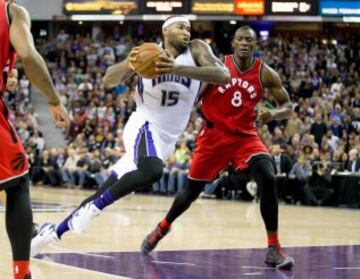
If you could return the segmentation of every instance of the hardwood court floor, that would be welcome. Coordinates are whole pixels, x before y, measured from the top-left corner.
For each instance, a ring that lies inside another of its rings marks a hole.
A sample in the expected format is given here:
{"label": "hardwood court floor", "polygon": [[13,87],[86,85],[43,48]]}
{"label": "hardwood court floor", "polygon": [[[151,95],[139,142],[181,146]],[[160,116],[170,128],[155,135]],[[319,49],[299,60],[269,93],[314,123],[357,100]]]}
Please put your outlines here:
{"label": "hardwood court floor", "polygon": [[[110,278],[214,278],[215,271],[206,270],[208,276],[195,276],[199,270],[187,270],[187,276],[168,276],[172,269],[157,269],[162,264],[186,265],[190,269],[198,263],[183,263],[169,258],[173,256],[189,258],[182,252],[171,252],[155,253],[155,258],[160,260],[151,260],[151,266],[144,262],[137,252],[144,236],[162,219],[173,201],[172,197],[147,196],[142,195],[130,195],[113,205],[94,221],[88,232],[81,236],[70,233],[63,236],[62,241],[55,244],[45,250],[46,256],[42,259],[33,259],[32,270],[36,279],[58,279],[77,278],[81,279]],[[259,210],[259,204],[229,201],[207,200],[199,199],[188,212],[175,223],[170,234],[161,242],[158,251],[190,250],[197,254],[200,262],[211,255],[205,256],[201,254],[211,250],[212,255],[222,255],[225,251],[244,251],[248,254],[234,256],[237,257],[250,257],[249,251],[256,254],[256,265],[263,263],[263,250],[243,250],[246,248],[262,248],[266,245],[265,232]],[[290,206],[280,206],[280,235],[282,245],[286,247],[299,247],[320,246],[324,249],[329,246],[346,245],[340,253],[351,253],[360,245],[360,210]],[[59,222],[73,208],[92,192],[89,191],[33,187],[32,198],[34,205],[34,220],[40,224],[46,221]],[[0,249],[1,253],[0,270],[0,279],[11,278],[11,253],[4,225],[0,231]],[[268,278],[295,278],[293,274],[281,275],[275,273]],[[307,260],[294,248],[289,250],[297,255],[300,261]],[[106,261],[111,258],[116,259],[119,264],[118,270],[114,271],[116,263]],[[359,278],[357,272],[354,277],[341,275],[332,278]],[[244,276],[233,277],[224,273],[222,278],[248,278]],[[0,221],[3,225],[5,215],[2,209],[0,216]],[[352,264],[345,261],[343,264],[345,268]],[[346,247],[356,247],[349,252]],[[319,278],[327,278],[320,274]],[[354,268],[360,272],[360,267]]]}

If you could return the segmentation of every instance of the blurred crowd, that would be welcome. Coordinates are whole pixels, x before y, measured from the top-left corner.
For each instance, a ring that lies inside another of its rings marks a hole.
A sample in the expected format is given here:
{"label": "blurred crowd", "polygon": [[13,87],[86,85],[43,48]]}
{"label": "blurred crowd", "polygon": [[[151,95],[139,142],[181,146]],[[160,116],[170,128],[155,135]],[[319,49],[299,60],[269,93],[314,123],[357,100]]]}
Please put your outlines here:
{"label": "blurred crowd", "polygon": [[[359,77],[360,61],[360,49],[355,37],[346,40],[334,39],[284,37],[279,35],[260,42],[260,46],[256,54],[279,73],[284,85],[291,97],[295,111],[289,120],[272,122],[259,128],[259,134],[274,156],[277,169],[279,196],[284,202],[324,205],[332,194],[330,184],[332,175],[339,172],[360,173],[360,160],[358,154],[360,150],[360,81]],[[108,168],[122,156],[124,149],[122,138],[123,128],[130,114],[135,108],[133,96],[137,82],[137,77],[132,78],[127,84],[110,89],[103,88],[102,78],[107,67],[125,58],[133,46],[140,44],[142,40],[117,34],[112,37],[107,37],[100,33],[97,38],[68,34],[65,30],[61,30],[55,39],[49,41],[41,40],[37,42],[40,51],[46,59],[57,90],[70,113],[71,125],[65,134],[68,145],[63,147],[47,149],[30,104],[31,96],[31,86],[25,75],[20,72],[18,85],[15,91],[7,93],[7,100],[14,112],[13,120],[26,146],[31,162],[31,178],[34,184],[46,184],[55,186],[98,188],[109,175]],[[198,108],[194,108],[190,123],[179,141],[174,155],[166,162],[164,177],[150,188],[152,193],[170,195],[186,187],[189,164],[196,134],[203,123]],[[230,167],[208,186],[202,196],[251,200],[257,197],[256,185],[245,177],[238,177]],[[270,108],[276,106],[271,96],[267,96],[262,105]],[[224,55],[217,50],[216,43],[212,41],[211,46],[220,58]],[[149,41],[160,41],[160,38],[148,38]],[[290,184],[295,186],[288,190]],[[293,180],[297,183],[288,183]]]}

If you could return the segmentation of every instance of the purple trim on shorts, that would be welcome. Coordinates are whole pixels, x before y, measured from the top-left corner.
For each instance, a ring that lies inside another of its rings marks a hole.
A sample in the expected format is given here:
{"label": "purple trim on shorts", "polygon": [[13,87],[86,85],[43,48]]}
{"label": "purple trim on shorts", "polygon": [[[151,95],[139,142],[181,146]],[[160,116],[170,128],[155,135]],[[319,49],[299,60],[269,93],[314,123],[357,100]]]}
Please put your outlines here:
{"label": "purple trim on shorts", "polygon": [[139,130],[139,134],[138,132],[137,136],[135,140],[134,151],[134,163],[137,164],[138,158],[138,148],[141,138],[141,136],[143,132],[147,122],[145,122],[145,123]]}
{"label": "purple trim on shorts", "polygon": [[156,157],[157,155],[156,149],[154,143],[151,131],[149,129],[149,122],[146,122],[145,126],[146,140],[147,146],[148,156]]}

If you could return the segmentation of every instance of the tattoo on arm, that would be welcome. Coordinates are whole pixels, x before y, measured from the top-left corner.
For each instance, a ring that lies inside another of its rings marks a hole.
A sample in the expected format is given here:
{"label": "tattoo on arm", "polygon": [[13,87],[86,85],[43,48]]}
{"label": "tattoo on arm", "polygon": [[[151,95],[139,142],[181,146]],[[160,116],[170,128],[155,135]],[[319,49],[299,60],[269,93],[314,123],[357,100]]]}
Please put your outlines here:
{"label": "tattoo on arm", "polygon": [[228,69],[224,65],[221,60],[215,57],[209,45],[204,42],[200,40],[195,40],[190,43],[190,48],[196,64],[199,66],[197,67],[185,66],[179,65],[176,69],[176,74],[195,79],[211,83],[217,83],[222,84],[227,83],[230,77]]}

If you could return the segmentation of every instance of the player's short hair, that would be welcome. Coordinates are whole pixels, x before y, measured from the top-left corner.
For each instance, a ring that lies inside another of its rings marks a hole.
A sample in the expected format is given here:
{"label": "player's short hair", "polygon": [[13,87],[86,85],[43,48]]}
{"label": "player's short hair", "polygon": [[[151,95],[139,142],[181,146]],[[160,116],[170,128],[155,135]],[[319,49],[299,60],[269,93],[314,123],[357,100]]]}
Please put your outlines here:
{"label": "player's short hair", "polygon": [[239,32],[240,31],[244,30],[248,31],[252,31],[254,33],[255,37],[256,40],[257,38],[257,34],[255,30],[251,27],[247,25],[242,25],[244,26],[241,26],[236,30],[235,34]]}

